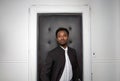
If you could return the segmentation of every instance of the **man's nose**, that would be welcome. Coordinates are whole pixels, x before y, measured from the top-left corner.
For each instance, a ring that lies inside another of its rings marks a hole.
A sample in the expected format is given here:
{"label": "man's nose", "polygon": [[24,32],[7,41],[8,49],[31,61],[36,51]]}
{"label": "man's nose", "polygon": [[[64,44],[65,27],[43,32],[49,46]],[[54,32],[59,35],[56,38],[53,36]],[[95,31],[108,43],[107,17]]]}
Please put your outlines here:
{"label": "man's nose", "polygon": [[61,37],[61,39],[64,39],[64,37]]}

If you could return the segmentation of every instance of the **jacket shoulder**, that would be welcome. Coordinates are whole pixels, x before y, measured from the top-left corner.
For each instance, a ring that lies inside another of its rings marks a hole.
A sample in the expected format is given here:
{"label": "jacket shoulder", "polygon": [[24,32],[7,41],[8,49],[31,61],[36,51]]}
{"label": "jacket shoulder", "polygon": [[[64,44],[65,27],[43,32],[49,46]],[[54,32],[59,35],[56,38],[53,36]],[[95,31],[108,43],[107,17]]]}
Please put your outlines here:
{"label": "jacket shoulder", "polygon": [[65,52],[64,51],[62,48],[58,47],[57,47],[53,49],[48,52],[48,54],[52,55],[57,54],[61,52]]}
{"label": "jacket shoulder", "polygon": [[76,52],[76,50],[74,48],[68,47],[69,50],[72,51]]}

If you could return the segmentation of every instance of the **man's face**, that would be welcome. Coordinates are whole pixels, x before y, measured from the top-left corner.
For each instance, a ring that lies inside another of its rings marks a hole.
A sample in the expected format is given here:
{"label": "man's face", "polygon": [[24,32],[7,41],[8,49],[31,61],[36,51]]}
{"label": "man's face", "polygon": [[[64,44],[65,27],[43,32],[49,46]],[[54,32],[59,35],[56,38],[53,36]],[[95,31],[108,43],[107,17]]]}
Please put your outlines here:
{"label": "man's face", "polygon": [[63,46],[67,45],[68,40],[68,36],[67,32],[63,30],[64,31],[59,31],[57,34],[57,39],[58,45],[59,43],[62,47]]}

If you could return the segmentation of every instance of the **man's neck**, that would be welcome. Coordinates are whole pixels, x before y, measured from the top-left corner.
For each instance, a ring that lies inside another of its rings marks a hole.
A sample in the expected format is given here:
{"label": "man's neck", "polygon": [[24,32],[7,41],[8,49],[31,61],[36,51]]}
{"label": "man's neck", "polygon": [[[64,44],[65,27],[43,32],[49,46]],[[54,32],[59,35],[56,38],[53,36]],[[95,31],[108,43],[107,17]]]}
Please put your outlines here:
{"label": "man's neck", "polygon": [[59,45],[65,49],[67,46],[68,45],[63,46]]}

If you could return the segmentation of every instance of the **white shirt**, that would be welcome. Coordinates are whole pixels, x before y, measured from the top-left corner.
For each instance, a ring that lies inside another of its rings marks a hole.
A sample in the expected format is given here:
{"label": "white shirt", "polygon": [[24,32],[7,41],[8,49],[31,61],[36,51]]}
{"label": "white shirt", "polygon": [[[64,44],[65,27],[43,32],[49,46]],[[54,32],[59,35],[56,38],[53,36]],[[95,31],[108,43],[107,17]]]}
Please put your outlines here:
{"label": "white shirt", "polygon": [[65,48],[61,47],[62,48],[65,50],[65,64],[64,69],[62,75],[60,79],[60,81],[70,81],[72,79],[73,75],[71,63],[69,59],[68,52],[68,47]]}

